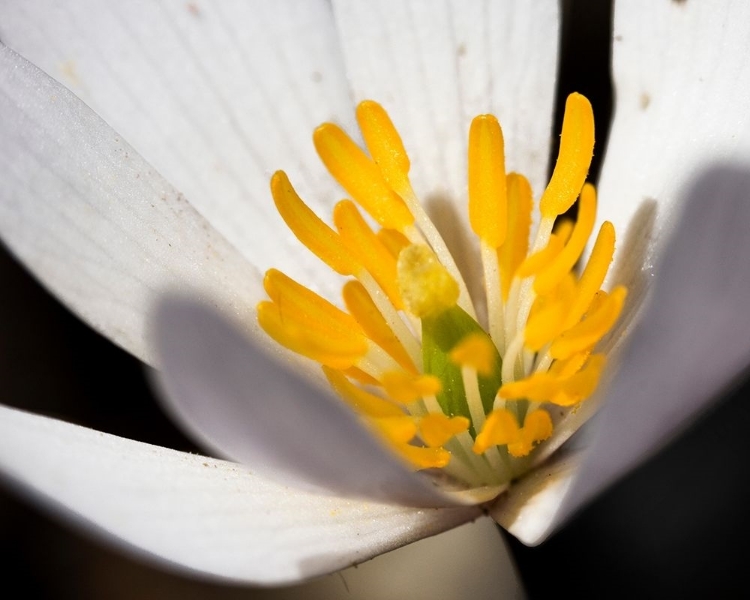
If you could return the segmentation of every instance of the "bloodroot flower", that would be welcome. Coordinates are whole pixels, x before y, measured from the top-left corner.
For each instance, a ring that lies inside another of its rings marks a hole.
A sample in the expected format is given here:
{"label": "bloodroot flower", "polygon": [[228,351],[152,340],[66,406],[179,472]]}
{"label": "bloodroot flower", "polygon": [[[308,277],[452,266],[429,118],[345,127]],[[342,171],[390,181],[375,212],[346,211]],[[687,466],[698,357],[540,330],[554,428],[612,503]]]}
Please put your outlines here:
{"label": "bloodroot flower", "polygon": [[[617,107],[598,191],[586,180],[595,142],[592,107],[580,93],[567,97],[558,160],[546,183],[559,20],[556,3],[378,3],[278,2],[262,5],[35,1],[0,6],[0,232],[5,243],[38,278],[85,321],[154,368],[166,405],[179,422],[222,461],[151,446],[0,406],[0,470],[11,481],[80,522],[166,563],[209,575],[262,584],[290,583],[333,571],[488,514],[524,543],[537,544],[594,494],[664,444],[749,364],[750,190],[750,88],[748,4],[618,3],[613,52]],[[576,222],[559,218],[578,200]]]}

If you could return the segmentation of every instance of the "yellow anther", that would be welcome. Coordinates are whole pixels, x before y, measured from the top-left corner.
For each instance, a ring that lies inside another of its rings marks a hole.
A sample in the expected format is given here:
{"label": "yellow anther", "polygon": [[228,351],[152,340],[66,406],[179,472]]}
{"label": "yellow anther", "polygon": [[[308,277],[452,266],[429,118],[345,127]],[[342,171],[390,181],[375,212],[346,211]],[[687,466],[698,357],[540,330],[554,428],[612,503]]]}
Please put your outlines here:
{"label": "yellow anther", "polygon": [[575,354],[564,360],[558,360],[554,362],[549,370],[549,374],[559,379],[565,379],[572,376],[580,370],[590,355],[590,351],[588,350]]}
{"label": "yellow anther", "polygon": [[565,321],[564,329],[568,329],[576,324],[589,308],[596,293],[603,283],[613,257],[615,244],[615,232],[613,224],[607,221],[602,224],[591,254],[578,282],[576,296],[571,305]]}
{"label": "yellow anther", "polygon": [[370,339],[381,347],[405,369],[413,373],[417,372],[416,366],[392,330],[387,323],[362,284],[356,281],[350,281],[343,287],[343,297],[347,308],[356,321]]}
{"label": "yellow anther", "polygon": [[398,285],[402,299],[408,310],[414,315],[420,318],[435,316],[456,304],[459,296],[459,289],[458,285],[434,254],[427,246],[414,244],[406,248],[400,253],[397,263]]}
{"label": "yellow anther", "polygon": [[553,260],[563,249],[563,243],[558,235],[552,233],[547,244],[543,249],[528,257],[524,260],[517,270],[516,274],[518,278],[523,278],[531,276],[537,273]]}
{"label": "yellow anther", "polygon": [[527,456],[532,450],[536,443],[546,440],[552,435],[553,427],[549,413],[543,410],[535,410],[527,415],[524,422],[524,427],[519,430],[518,434],[518,438],[516,442],[508,444],[508,451],[512,456],[517,457]]}
{"label": "yellow anther", "polygon": [[350,367],[341,371],[342,373],[348,377],[365,385],[369,385],[376,386],[380,385],[378,380],[369,374],[357,367]]}
{"label": "yellow anther", "polygon": [[410,373],[399,371],[385,372],[380,379],[387,395],[393,400],[397,402],[407,404],[420,399],[425,396],[432,396],[440,392],[442,385],[440,379],[432,375],[426,375],[416,376]]}
{"label": "yellow anther", "polygon": [[562,325],[566,312],[566,306],[564,302],[560,301],[553,301],[542,309],[534,312],[527,322],[524,332],[524,344],[531,351],[538,352],[544,345],[548,343],[562,331]]}
{"label": "yellow anther", "polygon": [[335,392],[339,395],[351,406],[360,413],[367,416],[380,418],[387,417],[399,417],[404,415],[404,411],[398,406],[391,402],[367,392],[358,387],[349,381],[342,372],[323,366],[323,371],[331,386]]}
{"label": "yellow anther", "polygon": [[376,165],[364,153],[338,126],[327,122],[316,129],[313,136],[314,145],[321,159],[330,173],[358,204],[364,208],[381,226],[392,229],[402,230],[413,223],[414,218],[403,201],[387,184]]}
{"label": "yellow anther", "polygon": [[388,114],[380,104],[371,100],[365,100],[357,106],[356,115],[359,126],[368,149],[388,185],[398,193],[402,195],[406,194],[410,188],[408,177],[410,162],[402,141]]}
{"label": "yellow anther", "polygon": [[496,351],[491,342],[487,336],[479,333],[473,333],[464,337],[451,351],[449,355],[450,360],[456,364],[469,367],[475,370],[481,375],[488,376],[492,374],[495,367],[495,359]]}
{"label": "yellow anther", "polygon": [[260,302],[257,307],[257,315],[259,324],[267,334],[279,344],[297,353],[337,369],[345,369],[355,365],[362,358],[366,355],[368,348],[366,339],[357,331],[348,336],[329,331],[327,336],[307,329],[303,323],[284,313],[278,305],[272,302]]}
{"label": "yellow anther", "polygon": [[621,312],[627,292],[623,286],[617,286],[599,306],[589,311],[583,321],[562,334],[553,342],[549,352],[554,359],[562,359],[567,358],[573,354],[592,347],[606,334],[615,323]]}
{"label": "yellow anther", "polygon": [[[326,122],[313,133],[315,147],[328,170],[352,199],[337,203],[331,227],[318,218],[299,197],[282,171],[273,175],[270,186],[279,213],[298,239],[339,274],[355,277],[342,288],[347,313],[275,269],[268,272],[263,283],[270,300],[257,305],[259,325],[281,345],[319,362],[332,388],[392,451],[414,469],[443,468],[453,459],[445,446],[462,450],[449,474],[472,486],[505,482],[523,473],[531,461],[517,461],[553,434],[552,415],[563,415],[593,393],[601,377],[606,357],[591,352],[620,315],[627,291],[619,286],[609,294],[600,290],[614,253],[615,238],[612,224],[605,221],[579,279],[573,270],[589,240],[595,220],[596,198],[593,186],[585,183],[594,147],[594,122],[590,102],[577,93],[567,98],[558,159],[551,179],[540,201],[541,218],[529,257],[533,196],[529,182],[518,173],[505,174],[503,133],[495,116],[482,114],[472,121],[468,143],[469,222],[479,239],[486,292],[487,334],[477,321],[470,297],[448,248],[416,198],[409,179],[410,161],[399,133],[382,105],[368,99],[357,106],[357,119],[367,148],[361,148],[340,127]],[[557,219],[581,196],[577,222]],[[475,434],[474,452],[481,455],[493,446],[505,447],[480,458],[467,451]],[[554,414],[536,407],[556,405]]]}
{"label": "yellow anther", "polygon": [[375,235],[388,250],[395,259],[397,259],[401,251],[410,244],[408,238],[396,230],[388,229],[382,229]]}
{"label": "yellow anther", "polygon": [[549,398],[549,402],[562,406],[572,406],[591,396],[595,390],[599,382],[606,360],[605,356],[601,354],[596,354],[591,356],[583,368],[577,373],[566,379],[560,391]]}
{"label": "yellow anther", "polygon": [[334,222],[342,238],[355,258],[368,271],[381,287],[395,307],[399,309],[403,307],[401,299],[397,280],[396,261],[387,249],[377,238],[352,202],[345,200],[336,204],[334,211]]}
{"label": "yellow anther", "polygon": [[552,177],[540,201],[540,210],[543,217],[552,218],[563,213],[569,209],[577,197],[585,181],[593,154],[594,142],[594,120],[592,106],[585,97],[576,93],[568,95],[563,121],[559,153]]}
{"label": "yellow anther", "polygon": [[273,302],[278,305],[283,316],[288,317],[293,313],[293,319],[309,330],[325,334],[331,331],[350,336],[352,332],[357,332],[361,335],[362,331],[355,319],[312,291],[275,269],[270,269],[266,274],[263,281],[265,290]]}
{"label": "yellow anther", "polygon": [[488,417],[482,430],[477,436],[473,449],[476,454],[483,454],[489,447],[497,445],[507,445],[508,451],[512,456],[519,457],[528,455],[536,443],[545,440],[552,434],[553,426],[548,413],[543,410],[535,410],[527,415],[523,427],[519,428],[515,417],[507,409],[495,409]]}
{"label": "yellow anther", "polygon": [[514,400],[525,399],[535,402],[541,402],[545,401],[553,396],[561,390],[561,383],[559,379],[551,375],[547,372],[539,372],[520,380],[504,384],[498,391],[498,397],[508,400]]}
{"label": "yellow anther", "polygon": [[368,422],[375,427],[379,433],[390,441],[399,445],[408,443],[416,436],[418,428],[413,417],[401,414],[401,416],[373,418],[369,418]]}
{"label": "yellow anther", "polygon": [[528,244],[531,221],[532,201],[532,191],[527,179],[518,173],[508,173],[506,181],[508,213],[507,218],[508,223],[505,242],[498,251],[498,261],[501,273],[502,297],[507,301],[512,279],[528,252]]}
{"label": "yellow anther", "polygon": [[427,448],[419,447],[408,444],[402,444],[400,445],[392,445],[392,448],[415,469],[442,468],[448,465],[452,455],[446,450],[442,448]]}
{"label": "yellow anther", "polygon": [[514,415],[505,409],[496,409],[489,414],[481,431],[477,436],[473,448],[473,452],[477,454],[481,454],[491,447],[497,445],[503,445],[513,441],[517,437],[518,426]]}
{"label": "yellow anther", "polygon": [[596,213],[596,194],[593,185],[585,184],[580,194],[578,218],[568,241],[561,252],[538,273],[534,281],[534,291],[541,296],[548,293],[572,270],[584,249],[593,229]]}
{"label": "yellow anther", "polygon": [[469,219],[473,230],[485,245],[491,248],[497,248],[505,242],[507,222],[507,206],[504,146],[502,131],[496,118],[491,115],[480,115],[473,119],[469,132],[468,158]]}
{"label": "yellow anther", "polygon": [[359,270],[360,266],[353,258],[350,252],[337,233],[316,216],[314,212],[300,199],[283,171],[278,171],[271,177],[271,189],[277,210],[287,225],[301,243],[322,260],[331,268],[342,275],[353,275]]}
{"label": "yellow anther", "polygon": [[562,218],[555,222],[553,231],[558,238],[559,238],[563,245],[567,244],[574,229],[576,224],[572,219]]}
{"label": "yellow anther", "polygon": [[588,352],[575,355],[568,361],[556,363],[557,367],[545,373],[536,373],[522,380],[509,383],[501,387],[498,394],[501,398],[511,400],[526,399],[533,402],[549,402],[563,406],[571,406],[589,397],[595,390],[605,363],[605,357],[599,354],[588,356]]}
{"label": "yellow anther", "polygon": [[459,434],[468,431],[470,424],[469,419],[461,416],[449,417],[442,413],[432,413],[422,417],[419,423],[419,435],[426,445],[430,447],[440,447],[447,443],[450,439]]}

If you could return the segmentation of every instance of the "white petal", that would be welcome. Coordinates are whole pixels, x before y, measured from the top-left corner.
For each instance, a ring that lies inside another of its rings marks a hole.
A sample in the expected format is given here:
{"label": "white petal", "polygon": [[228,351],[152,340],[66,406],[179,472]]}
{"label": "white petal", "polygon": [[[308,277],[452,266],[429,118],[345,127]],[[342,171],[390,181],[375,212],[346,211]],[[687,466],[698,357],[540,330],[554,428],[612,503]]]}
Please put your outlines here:
{"label": "white petal", "polygon": [[0,469],[14,481],[86,526],[166,564],[220,578],[268,584],[296,581],[344,567],[475,518],[477,509],[412,509],[308,494],[267,481],[242,466],[135,442],[0,406]]}
{"label": "white petal", "polygon": [[[707,162],[734,158],[750,161],[750,63],[745,59],[750,50],[747,24],[750,20],[750,4],[741,1],[713,3],[635,1],[616,3],[613,50],[613,68],[616,98],[616,110],[599,187],[600,204],[599,220],[613,220],[621,239],[634,215],[638,222],[627,234],[648,242],[653,238],[663,239],[662,232],[670,229],[677,213],[675,204],[683,197],[692,176]],[[629,280],[641,265],[652,260],[647,247],[633,253],[632,244],[619,243],[617,257],[623,271],[613,273],[612,279]],[[652,208],[648,203],[655,203],[655,222]]]}
{"label": "white petal", "polygon": [[451,201],[465,221],[467,150],[469,123],[474,116],[488,112],[497,115],[503,128],[508,170],[521,172],[529,176],[537,197],[544,188],[550,145],[558,44],[558,4],[553,2],[528,3],[523,1],[501,2],[482,1],[460,2],[334,2],[334,10],[344,53],[347,72],[356,100],[370,98],[380,101],[389,111],[411,157],[413,185],[422,199]]}
{"label": "white petal", "polygon": [[216,304],[221,310],[251,320],[252,299],[261,293],[258,275],[192,207],[112,130],[72,94],[8,48],[0,46],[0,172],[3,182],[0,192],[0,231],[6,244],[62,300],[92,326],[145,361],[154,359],[145,336],[144,318],[157,292],[169,289],[189,291]]}
{"label": "white petal", "polygon": [[[558,503],[565,491],[569,491],[560,510],[534,514],[521,508],[525,523],[499,508],[497,518],[528,543],[538,543],[549,531],[549,526],[560,523],[594,495],[666,444],[735,381],[750,364],[750,321],[747,317],[747,300],[750,296],[750,198],[750,166],[713,168],[695,182],[687,199],[682,202],[685,212],[677,224],[656,272],[652,292],[637,324],[629,339],[614,379],[606,392],[606,403],[597,420],[583,463],[569,490],[571,470],[565,469],[548,479],[537,476],[538,486],[530,485],[522,502],[532,500],[547,507],[550,494]],[[522,537],[533,530],[533,537]]]}
{"label": "white petal", "polygon": [[[250,3],[239,0],[230,2],[138,1],[111,3],[94,0],[31,0],[23,3],[5,2],[0,5],[0,39],[66,85],[98,113],[198,209],[240,252],[262,268],[276,265],[297,277],[320,264],[301,249],[276,213],[267,183],[274,170],[287,169],[291,179],[314,208],[329,207],[339,194],[316,157],[311,140],[312,129],[326,119],[354,119],[330,7],[325,0]],[[326,287],[318,277],[318,288]]]}
{"label": "white petal", "polygon": [[347,496],[418,506],[446,506],[454,503],[437,490],[427,477],[411,472],[382,444],[369,434],[342,401],[310,385],[309,381],[277,363],[249,343],[235,328],[212,311],[191,300],[166,300],[157,313],[154,326],[162,369],[159,378],[165,390],[164,398],[171,412],[204,444],[233,459],[274,476],[278,480]]}
{"label": "white petal", "polygon": [[536,545],[546,538],[575,477],[577,470],[580,466],[580,455],[560,452],[552,458],[517,482],[490,507],[490,515],[501,525],[526,545]]}

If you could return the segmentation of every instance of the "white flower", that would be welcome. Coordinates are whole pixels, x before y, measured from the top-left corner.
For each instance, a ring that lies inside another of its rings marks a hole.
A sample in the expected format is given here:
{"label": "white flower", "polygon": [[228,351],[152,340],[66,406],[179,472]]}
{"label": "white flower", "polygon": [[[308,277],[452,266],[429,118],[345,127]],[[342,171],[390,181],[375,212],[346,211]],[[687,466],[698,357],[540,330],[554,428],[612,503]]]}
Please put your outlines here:
{"label": "white flower", "polygon": [[[254,332],[254,306],[262,294],[259,271],[274,264],[333,295],[335,282],[289,239],[268,198],[267,179],[277,167],[289,170],[303,195],[321,209],[338,198],[304,140],[318,122],[351,118],[353,101],[373,96],[387,105],[412,157],[414,186],[424,198],[450,206],[464,197],[466,132],[472,115],[492,111],[504,125],[509,168],[527,172],[538,195],[544,184],[557,48],[557,8],[552,3],[458,4],[437,8],[431,4],[277,3],[266,8],[174,3],[101,3],[83,0],[58,6],[29,2],[0,6],[0,115],[1,230],[4,240],[38,277],[87,322],[151,365],[157,360],[149,330],[155,298],[166,289],[196,296]],[[629,340],[585,462],[569,456],[550,462],[493,503],[491,514],[522,540],[534,544],[594,493],[658,447],[750,361],[748,326],[742,319],[750,285],[746,177],[738,170],[713,171],[694,189],[688,185],[708,161],[750,158],[750,68],[735,58],[748,53],[748,7],[741,1],[711,8],[693,3],[645,3],[617,6],[614,49],[617,108],[600,187],[600,218],[613,221],[621,233],[617,277],[627,282],[640,299],[651,296]],[[291,376],[211,315],[177,304],[157,322],[162,333],[178,326],[204,342],[213,360],[201,370],[188,368],[191,351],[164,354],[172,388],[183,388],[179,398],[211,397],[213,402],[179,405],[179,414],[214,450],[243,462],[243,467],[136,443],[0,407],[0,466],[10,478],[67,508],[117,538],[172,563],[219,576],[265,583],[291,581],[334,570],[474,518],[478,508],[450,505],[361,433],[355,421],[299,378]],[[266,430],[249,420],[247,397],[263,401],[279,430]],[[415,508],[322,495],[293,485],[320,485],[343,495],[393,501]],[[101,116],[103,121],[69,91],[19,56],[15,50],[65,84]],[[293,484],[288,487],[255,472],[270,466]],[[678,200],[687,199],[685,217],[676,222]],[[651,262],[661,264],[651,287]],[[296,440],[278,451],[277,439]],[[302,423],[291,419],[306,410]]]}

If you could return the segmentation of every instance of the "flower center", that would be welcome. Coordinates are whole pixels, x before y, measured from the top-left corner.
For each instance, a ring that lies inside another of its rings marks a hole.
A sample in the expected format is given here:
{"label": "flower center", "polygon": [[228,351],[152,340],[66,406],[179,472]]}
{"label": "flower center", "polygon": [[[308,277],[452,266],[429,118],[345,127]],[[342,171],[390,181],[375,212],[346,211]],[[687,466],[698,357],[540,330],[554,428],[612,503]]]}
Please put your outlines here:
{"label": "flower center", "polygon": [[[443,239],[417,199],[409,179],[410,159],[390,118],[379,104],[366,100],[357,107],[357,118],[370,156],[333,123],[322,124],[314,133],[315,148],[328,170],[353,200],[339,201],[333,212],[334,229],[317,217],[299,197],[283,171],[273,174],[270,187],[277,209],[295,236],[335,272],[353,278],[343,286],[343,310],[273,268],[266,273],[264,285],[270,299],[257,306],[260,326],[281,345],[319,363],[333,388],[389,446],[416,469],[440,468],[457,481],[471,487],[503,485],[529,467],[528,457],[553,434],[554,421],[594,393],[606,359],[592,350],[618,319],[627,294],[622,286],[608,293],[600,289],[614,254],[614,227],[607,221],[601,227],[586,265],[578,275],[574,270],[593,231],[596,209],[595,187],[585,182],[594,147],[593,113],[587,98],[572,93],[567,100],[557,164],[539,203],[540,221],[530,244],[533,199],[529,183],[521,174],[505,172],[503,131],[492,114],[475,117],[469,131],[468,204],[470,225],[480,242],[488,318],[481,325],[465,283]],[[578,198],[580,206],[576,222],[555,222]],[[359,211],[363,209],[377,225],[374,230]]]}

